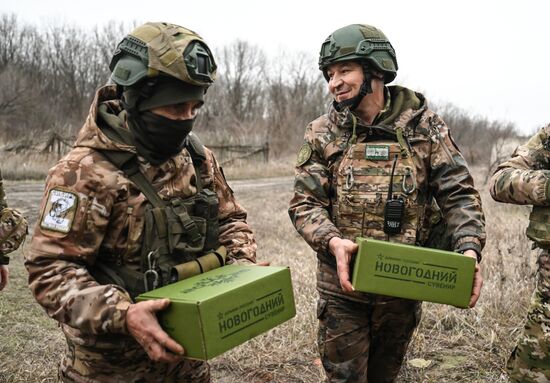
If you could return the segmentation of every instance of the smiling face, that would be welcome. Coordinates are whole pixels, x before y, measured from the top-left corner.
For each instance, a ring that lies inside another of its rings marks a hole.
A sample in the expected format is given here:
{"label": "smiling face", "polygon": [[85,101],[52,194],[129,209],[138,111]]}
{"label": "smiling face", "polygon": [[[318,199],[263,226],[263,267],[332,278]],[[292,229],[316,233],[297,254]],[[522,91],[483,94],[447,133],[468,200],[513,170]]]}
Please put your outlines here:
{"label": "smiling face", "polygon": [[364,78],[363,69],[361,65],[354,61],[345,61],[332,64],[327,67],[327,74],[329,78],[328,85],[329,91],[334,98],[336,102],[341,102],[358,95],[360,89]]}

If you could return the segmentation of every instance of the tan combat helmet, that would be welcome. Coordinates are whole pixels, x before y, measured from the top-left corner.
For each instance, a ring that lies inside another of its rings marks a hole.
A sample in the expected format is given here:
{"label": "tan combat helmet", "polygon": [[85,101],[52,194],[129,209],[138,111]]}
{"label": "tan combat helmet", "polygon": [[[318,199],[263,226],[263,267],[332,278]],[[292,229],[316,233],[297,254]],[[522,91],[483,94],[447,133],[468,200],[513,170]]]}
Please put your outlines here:
{"label": "tan combat helmet", "polygon": [[152,79],[161,73],[178,79],[184,82],[199,86],[208,87],[216,78],[216,65],[210,49],[199,35],[192,31],[177,25],[158,22],[160,23],[147,23],[138,27],[124,38],[118,45],[109,66],[112,72],[112,80],[119,85],[130,86],[147,77]]}
{"label": "tan combat helmet", "polygon": [[[202,99],[205,91],[215,80],[217,67],[210,49],[201,37],[193,31],[177,25],[160,22],[149,22],[138,27],[130,33],[118,44],[109,66],[112,73],[111,78],[113,82],[124,88],[126,101],[132,109],[139,104],[139,111],[157,106],[166,105],[167,102],[181,102],[193,99]],[[169,87],[171,91],[163,93],[170,95],[169,100],[161,95],[155,95],[154,87],[158,83],[162,83],[163,88]]]}

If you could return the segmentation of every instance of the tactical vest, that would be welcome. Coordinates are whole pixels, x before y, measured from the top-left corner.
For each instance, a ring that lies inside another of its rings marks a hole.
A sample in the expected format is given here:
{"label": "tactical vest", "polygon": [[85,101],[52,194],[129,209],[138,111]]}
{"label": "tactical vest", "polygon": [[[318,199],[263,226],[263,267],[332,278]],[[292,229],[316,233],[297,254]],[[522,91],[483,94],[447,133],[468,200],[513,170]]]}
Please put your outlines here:
{"label": "tactical vest", "polygon": [[[187,136],[186,147],[191,156],[196,175],[197,193],[189,198],[174,198],[168,201],[162,200],[152,185],[140,171],[137,156],[131,152],[102,151],[103,155],[126,175],[145,196],[148,201],[144,213],[144,228],[141,247],[141,263],[139,271],[119,262],[103,262],[104,257],[99,257],[91,273],[98,282],[103,284],[114,283],[126,289],[132,298],[144,292],[224,265],[227,252],[224,247],[219,246],[218,199],[215,192],[202,187],[200,168],[206,158],[203,145],[194,134]],[[130,139],[127,131],[109,127],[102,127],[102,131],[113,140],[127,143]]]}
{"label": "tactical vest", "polygon": [[[333,208],[333,218],[336,225],[346,239],[354,241],[358,236],[413,245],[417,242],[417,233],[422,223],[424,208],[424,204],[419,204],[418,197],[418,190],[416,186],[417,171],[410,151],[402,139],[397,142],[387,139],[379,141],[356,143],[351,144],[344,153],[336,174],[336,188],[337,202]],[[384,233],[384,212],[391,182],[392,184],[392,197],[404,199],[404,210],[401,233],[391,234]],[[395,168],[392,175],[392,170],[395,161]]]}

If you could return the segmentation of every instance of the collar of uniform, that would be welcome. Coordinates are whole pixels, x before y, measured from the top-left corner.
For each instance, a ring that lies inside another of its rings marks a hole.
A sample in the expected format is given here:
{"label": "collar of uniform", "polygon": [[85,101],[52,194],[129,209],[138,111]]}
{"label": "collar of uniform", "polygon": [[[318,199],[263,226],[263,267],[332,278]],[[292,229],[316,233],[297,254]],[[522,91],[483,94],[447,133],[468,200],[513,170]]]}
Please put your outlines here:
{"label": "collar of uniform", "polygon": [[[361,126],[372,126],[385,119],[392,112],[391,108],[392,104],[391,99],[391,94],[389,88],[385,86],[384,89],[384,105],[383,109],[379,111],[372,124],[370,125],[367,124],[354,113],[357,118],[357,124]],[[332,106],[328,114],[329,120],[335,123],[340,126],[347,128],[352,126],[352,120],[349,114],[344,113],[336,111]]]}
{"label": "collar of uniform", "polygon": [[391,112],[391,95],[389,90],[388,87],[384,86],[384,98],[385,100],[383,109],[379,111],[379,112],[373,121],[372,125],[376,125],[378,122],[383,121],[386,116],[387,112]]}

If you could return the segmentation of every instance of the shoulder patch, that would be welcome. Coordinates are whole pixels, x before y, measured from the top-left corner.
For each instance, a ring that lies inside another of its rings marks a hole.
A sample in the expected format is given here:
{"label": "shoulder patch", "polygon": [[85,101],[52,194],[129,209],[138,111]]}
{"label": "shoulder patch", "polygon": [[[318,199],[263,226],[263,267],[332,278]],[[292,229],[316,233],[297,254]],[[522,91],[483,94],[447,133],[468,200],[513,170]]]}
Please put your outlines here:
{"label": "shoulder patch", "polygon": [[40,225],[41,229],[57,232],[65,234],[70,231],[78,205],[78,197],[75,193],[59,189],[52,189],[49,193],[46,205],[42,215],[42,217]]}
{"label": "shoulder patch", "polygon": [[301,166],[307,162],[310,158],[312,154],[312,150],[310,145],[308,143],[304,143],[300,149],[296,163],[296,166]]}

